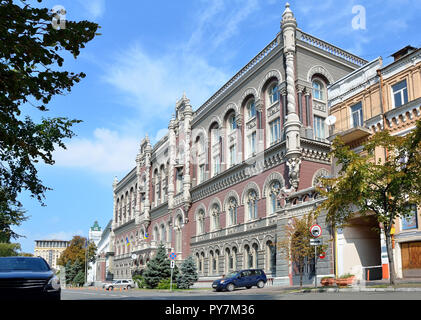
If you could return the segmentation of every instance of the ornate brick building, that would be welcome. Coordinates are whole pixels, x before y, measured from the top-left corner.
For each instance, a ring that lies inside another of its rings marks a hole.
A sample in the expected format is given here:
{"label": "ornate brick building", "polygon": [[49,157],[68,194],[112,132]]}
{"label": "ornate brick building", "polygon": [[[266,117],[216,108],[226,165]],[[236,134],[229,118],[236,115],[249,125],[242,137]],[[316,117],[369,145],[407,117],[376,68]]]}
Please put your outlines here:
{"label": "ornate brick building", "polygon": [[[121,181],[114,180],[114,212],[111,235],[114,246],[114,278],[130,278],[132,270],[144,268],[161,242],[168,250],[176,252],[178,262],[191,255],[196,259],[201,281],[208,281],[231,270],[251,267],[264,269],[277,285],[295,282],[294,267],[280,257],[277,242],[283,237],[282,228],[294,216],[300,216],[312,210],[319,200],[313,186],[320,175],[328,175],[331,167],[328,155],[330,146],[323,121],[328,116],[327,99],[327,86],[364,65],[366,61],[322,40],[316,38],[299,29],[288,3],[281,20],[281,30],[271,42],[207,101],[195,111],[185,95],[176,103],[175,114],[169,122],[167,134],[153,147],[146,136],[141,143],[135,166]],[[318,276],[334,273],[332,253],[330,250],[326,258],[318,266]],[[319,222],[324,229],[323,236],[328,241],[334,236],[322,218]],[[311,282],[314,275],[314,264],[310,261],[306,269],[306,279]]]}

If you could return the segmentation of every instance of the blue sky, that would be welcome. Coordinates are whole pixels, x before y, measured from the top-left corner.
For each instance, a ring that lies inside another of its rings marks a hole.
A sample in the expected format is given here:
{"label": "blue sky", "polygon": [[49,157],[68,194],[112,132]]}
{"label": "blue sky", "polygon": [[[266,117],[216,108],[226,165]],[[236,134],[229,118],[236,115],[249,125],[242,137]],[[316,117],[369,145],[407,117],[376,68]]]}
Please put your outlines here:
{"label": "blue sky", "polygon": [[[154,143],[165,133],[176,101],[186,92],[195,110],[272,40],[280,30],[280,24],[285,2],[277,0],[192,0],[164,1],[60,0],[42,1],[43,6],[50,8],[60,4],[66,8],[68,20],[91,20],[100,24],[102,34],[89,43],[77,60],[66,55],[65,69],[84,73],[88,76],[73,88],[71,94],[57,97],[51,102],[49,116],[65,116],[85,121],[73,128],[78,137],[67,141],[68,150],[58,150],[55,154],[56,164],[52,166],[39,166],[39,176],[53,190],[46,193],[45,208],[25,194],[21,197],[30,219],[14,230],[27,237],[18,240],[24,252],[33,252],[35,239],[71,239],[73,235],[87,236],[89,228],[96,219],[103,228],[112,217],[113,204],[112,185],[114,176],[121,178],[134,167],[140,141],[147,132]],[[321,1],[299,0],[290,2],[300,29],[369,60],[382,56],[385,60],[394,52],[409,44],[420,48],[421,1],[397,0],[344,1],[330,0]],[[352,29],[353,8],[361,4],[366,10],[366,30]],[[41,117],[36,112],[28,109],[32,116]]]}

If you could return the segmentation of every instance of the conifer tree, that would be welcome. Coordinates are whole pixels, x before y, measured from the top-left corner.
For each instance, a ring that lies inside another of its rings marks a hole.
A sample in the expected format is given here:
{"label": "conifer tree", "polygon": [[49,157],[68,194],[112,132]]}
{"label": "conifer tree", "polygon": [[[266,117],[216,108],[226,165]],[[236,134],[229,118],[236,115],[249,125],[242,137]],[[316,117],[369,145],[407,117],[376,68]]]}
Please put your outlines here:
{"label": "conifer tree", "polygon": [[192,257],[190,256],[185,260],[182,262],[180,269],[181,273],[177,278],[177,287],[180,289],[188,289],[198,280],[198,276],[196,266]]}
{"label": "conifer tree", "polygon": [[[169,259],[165,247],[161,244],[159,247],[155,256],[148,264],[146,269],[143,274],[146,285],[148,289],[156,288],[158,284],[161,280],[170,278],[171,276],[170,260]],[[173,273],[173,280],[178,273],[177,267],[175,267]]]}

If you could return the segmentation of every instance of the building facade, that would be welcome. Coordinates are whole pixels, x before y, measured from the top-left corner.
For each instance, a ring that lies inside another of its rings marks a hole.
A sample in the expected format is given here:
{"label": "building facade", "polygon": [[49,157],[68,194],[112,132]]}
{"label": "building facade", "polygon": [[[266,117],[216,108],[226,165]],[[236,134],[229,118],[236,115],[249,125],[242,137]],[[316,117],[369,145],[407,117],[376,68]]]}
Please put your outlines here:
{"label": "building facade", "polygon": [[102,232],[101,237],[97,245],[97,250],[96,263],[95,265],[96,269],[96,273],[95,282],[100,282],[109,281],[113,280],[113,258],[114,254],[112,248],[113,244],[110,240],[111,231],[112,223],[111,219]]}
{"label": "building facade", "polygon": [[[98,244],[101,239],[102,233],[103,233],[101,227],[99,226],[97,221],[95,221],[93,226],[89,229],[88,238],[88,242],[91,242],[98,246]],[[97,264],[97,259],[94,263],[90,262],[88,264],[87,279],[88,283],[90,283],[94,282],[96,278]]]}
{"label": "building facade", "polygon": [[61,254],[69,245],[70,241],[56,240],[35,240],[34,256],[38,257],[38,256],[43,258],[47,261],[51,268],[58,270],[57,260],[58,260]]}
{"label": "building facade", "polygon": [[[142,140],[134,168],[121,180],[114,180],[114,209],[111,237],[114,247],[114,278],[129,278],[134,271],[143,269],[162,243],[169,252],[176,252],[178,264],[190,255],[195,258],[201,281],[209,281],[235,269],[248,268],[263,268],[275,284],[292,284],[297,282],[296,267],[281,257],[277,244],[284,235],[282,230],[294,218],[309,213],[321,200],[315,190],[318,177],[330,175],[331,165],[329,155],[330,145],[324,123],[328,113],[327,86],[365,65],[367,61],[300,30],[288,3],[281,20],[281,30],[271,42],[199,108],[194,110],[185,94],[175,105],[175,113],[169,122],[167,134],[153,146],[147,136]],[[318,276],[332,275],[334,271],[333,247],[330,241],[335,235],[321,216],[317,222],[324,228],[323,236],[325,243],[330,245],[327,256],[317,267]],[[314,281],[314,261],[309,261],[306,267],[306,281]]]}
{"label": "building facade", "polygon": [[[388,130],[393,135],[404,136],[415,128],[415,122],[421,118],[421,50],[409,46],[393,54],[394,61],[383,67],[383,59],[379,57],[333,84],[328,89],[329,101],[329,113],[336,118],[336,123],[329,128],[332,139],[338,135],[356,152],[362,152],[362,143],[369,139],[371,135],[381,130]],[[378,233],[371,229],[379,225],[374,218],[366,218],[358,217],[353,220],[349,227],[337,231],[337,270],[339,274],[350,273],[356,274],[360,279],[380,279],[389,277],[389,267],[384,232]],[[421,246],[420,207],[413,203],[414,216],[410,220],[398,219],[395,223],[395,231],[393,244],[395,267],[398,278],[421,276]],[[386,151],[382,148],[377,148],[375,154],[376,159],[385,159]],[[336,175],[337,169],[334,165],[332,170]]]}

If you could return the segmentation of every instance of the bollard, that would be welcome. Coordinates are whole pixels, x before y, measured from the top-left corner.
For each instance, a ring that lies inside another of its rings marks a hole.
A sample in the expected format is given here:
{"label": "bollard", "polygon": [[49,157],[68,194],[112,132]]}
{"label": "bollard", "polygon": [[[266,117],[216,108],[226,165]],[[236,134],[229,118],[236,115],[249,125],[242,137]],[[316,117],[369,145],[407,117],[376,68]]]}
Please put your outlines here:
{"label": "bollard", "polygon": [[370,271],[368,268],[367,273],[367,281],[370,281]]}

